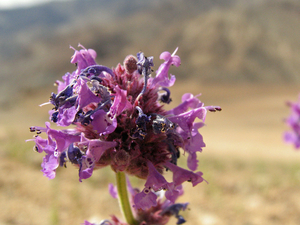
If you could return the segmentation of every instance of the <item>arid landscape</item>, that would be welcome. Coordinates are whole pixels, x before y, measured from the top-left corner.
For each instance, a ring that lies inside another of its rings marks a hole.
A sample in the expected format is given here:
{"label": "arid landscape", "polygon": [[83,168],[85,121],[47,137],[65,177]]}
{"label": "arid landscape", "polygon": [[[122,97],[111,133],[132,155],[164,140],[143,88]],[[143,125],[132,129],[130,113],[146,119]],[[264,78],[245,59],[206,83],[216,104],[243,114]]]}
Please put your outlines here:
{"label": "arid landscape", "polygon": [[[203,94],[199,98],[207,105],[220,105],[223,111],[208,114],[204,126],[200,131],[207,146],[199,156],[200,162],[199,167],[208,183],[202,183],[195,187],[185,183],[185,194],[178,202],[190,202],[188,209],[182,213],[188,224],[211,225],[300,225],[300,153],[282,141],[283,132],[288,129],[283,120],[290,114],[285,101],[296,101],[300,92],[299,1],[269,0],[254,1],[250,4],[243,0],[221,1],[166,1],[161,6],[158,0],[145,5],[133,0],[128,5],[120,3],[117,8],[104,1],[99,14],[93,13],[98,3],[92,7],[78,5],[56,4],[16,12],[0,11],[0,63],[2,69],[0,89],[0,225],[53,225],[80,224],[86,220],[99,222],[114,213],[120,217],[117,201],[108,194],[108,183],[115,183],[114,174],[109,168],[96,171],[90,179],[78,182],[78,170],[69,164],[67,169],[59,168],[56,179],[50,181],[40,172],[43,155],[32,151],[34,143],[24,141],[33,137],[28,128],[33,125],[44,126],[44,122],[49,120],[48,115],[49,106],[39,107],[38,105],[47,101],[52,91],[56,91],[52,84],[66,72],[74,70],[74,66],[69,63],[73,51],[68,49],[70,44],[76,47],[79,42],[88,48],[95,48],[98,53],[97,62],[112,67],[122,62],[125,56],[142,50],[148,55],[153,55],[156,69],[160,62],[159,55],[163,50],[172,51],[179,45],[178,55],[182,58],[182,65],[171,70],[178,78],[172,89],[172,107],[179,103],[183,93]],[[187,157],[181,156],[179,163],[185,166]],[[133,177],[132,182],[142,187],[142,182]],[[175,218],[168,224],[176,224]],[[81,18],[93,21],[89,23]],[[56,20],[50,20],[55,15]]]}

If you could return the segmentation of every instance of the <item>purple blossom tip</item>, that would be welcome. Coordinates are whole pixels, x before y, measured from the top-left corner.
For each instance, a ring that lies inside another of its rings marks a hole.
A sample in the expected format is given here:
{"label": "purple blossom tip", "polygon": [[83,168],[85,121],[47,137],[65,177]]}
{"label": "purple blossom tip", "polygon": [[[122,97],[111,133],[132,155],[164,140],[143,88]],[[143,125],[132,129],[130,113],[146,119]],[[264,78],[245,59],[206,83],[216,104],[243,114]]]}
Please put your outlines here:
{"label": "purple blossom tip", "polygon": [[112,184],[110,182],[109,187],[109,191],[110,195],[114,198],[118,198],[117,188]]}
{"label": "purple blossom tip", "polygon": [[299,149],[300,147],[300,102],[300,94],[299,96],[299,100],[296,102],[287,102],[287,106],[289,107],[291,112],[289,117],[285,119],[285,122],[290,129],[290,131],[286,131],[283,136],[283,138],[286,143],[293,144],[293,145],[295,149]]}

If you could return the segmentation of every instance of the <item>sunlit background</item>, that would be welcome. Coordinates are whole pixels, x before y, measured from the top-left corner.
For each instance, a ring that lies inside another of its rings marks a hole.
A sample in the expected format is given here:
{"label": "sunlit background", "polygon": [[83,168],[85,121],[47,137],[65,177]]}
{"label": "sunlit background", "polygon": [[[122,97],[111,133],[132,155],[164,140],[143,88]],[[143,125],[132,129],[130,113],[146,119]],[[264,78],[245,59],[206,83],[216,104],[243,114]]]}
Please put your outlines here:
{"label": "sunlit background", "polygon": [[[189,209],[183,214],[188,224],[211,225],[265,225],[300,224],[300,153],[282,141],[283,132],[289,128],[283,122],[290,113],[285,101],[296,101],[300,92],[300,0],[153,0],[149,1],[135,0],[68,0],[63,1],[37,0],[26,1],[0,0],[0,143],[0,225],[46,225],[79,224],[87,220],[99,222],[113,214],[120,216],[116,200],[108,195],[107,184],[114,181],[114,176],[109,168],[95,172],[92,178],[78,183],[78,170],[69,165],[67,169],[59,168],[56,180],[49,180],[39,171],[43,155],[33,152],[34,143],[24,141],[33,137],[28,128],[33,125],[43,126],[48,117],[50,106],[38,107],[42,103],[47,102],[51,93],[56,91],[53,83],[67,72],[71,72],[76,68],[69,62],[73,51],[69,46],[77,47],[79,43],[86,47],[95,49],[98,53],[97,62],[112,68],[122,62],[126,55],[142,51],[148,56],[154,56],[155,70],[162,63],[158,56],[164,51],[172,52],[179,46],[178,54],[183,62],[179,68],[174,67],[171,72],[176,75],[177,81],[172,89],[172,107],[179,103],[183,93],[190,92],[194,94],[202,93],[200,99],[207,105],[219,105],[224,109],[220,112],[207,114],[206,126],[200,130],[207,145],[199,156],[199,169],[210,184],[204,183],[192,188],[190,184],[185,184],[186,194],[179,201],[190,202]],[[184,166],[186,159],[183,154],[180,163]],[[134,179],[134,184],[141,187],[142,183]],[[175,219],[168,224],[176,224]]]}

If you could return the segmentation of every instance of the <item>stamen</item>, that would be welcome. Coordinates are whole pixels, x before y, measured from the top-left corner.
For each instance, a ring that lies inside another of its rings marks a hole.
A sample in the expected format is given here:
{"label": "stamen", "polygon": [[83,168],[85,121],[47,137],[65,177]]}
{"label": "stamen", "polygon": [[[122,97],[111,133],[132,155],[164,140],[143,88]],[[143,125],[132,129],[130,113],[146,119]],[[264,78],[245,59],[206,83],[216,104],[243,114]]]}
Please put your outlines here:
{"label": "stamen", "polygon": [[170,120],[163,116],[158,114],[155,114],[156,118],[154,119],[152,124],[153,130],[155,134],[165,133],[169,131],[174,129],[175,127],[175,126]]}
{"label": "stamen", "polygon": [[211,112],[221,111],[223,109],[219,106],[206,106],[205,108]]}
{"label": "stamen", "polygon": [[176,148],[172,143],[171,144],[169,140],[167,143],[169,148],[168,149],[171,154],[171,160],[170,162],[175,165],[177,165],[177,160],[180,156],[180,152],[178,148]]}
{"label": "stamen", "polygon": [[65,151],[64,152],[63,151],[59,157],[59,166],[67,168],[66,167],[67,155]]}
{"label": "stamen", "polygon": [[142,109],[138,106],[136,106],[136,110],[137,109],[139,114],[138,117],[135,122],[136,122],[136,129],[133,135],[133,137],[137,138],[144,139],[147,134],[146,132],[147,130],[146,125],[147,127],[147,122],[150,122],[151,116],[147,116],[147,115],[143,113]]}
{"label": "stamen", "polygon": [[162,90],[166,92],[165,94],[161,94],[159,98],[159,99],[161,102],[169,104],[172,100],[170,97],[171,92],[170,91],[169,89],[165,87],[160,87],[158,91],[161,91]]}
{"label": "stamen", "polygon": [[89,77],[91,75],[98,76],[103,72],[105,72],[109,74],[115,79],[115,75],[111,69],[105,66],[99,65],[93,65],[91,66],[90,66],[85,69],[81,72],[80,76],[84,76]]}
{"label": "stamen", "polygon": [[153,61],[153,57],[145,57],[143,52],[139,52],[137,55],[138,59],[137,65],[138,67],[138,72],[144,76],[144,84],[143,88],[141,92],[138,96],[135,101],[135,105],[137,105],[138,101],[142,95],[146,92],[147,87],[147,83],[149,78],[152,71],[152,67],[154,66]]}
{"label": "stamen", "polygon": [[56,95],[55,93],[52,93],[50,97],[50,103],[54,105],[55,107],[55,109],[57,109],[61,106],[65,104],[66,102],[70,102],[72,106],[74,104],[75,104],[77,96],[73,96],[73,84],[70,84],[63,90]]}
{"label": "stamen", "polygon": [[52,104],[50,102],[46,102],[39,105],[41,107],[45,105]]}
{"label": "stamen", "polygon": [[32,126],[28,129],[30,129],[30,132],[37,132],[37,134],[40,134],[41,132],[45,132],[48,130],[45,128],[36,126]]}
{"label": "stamen", "polygon": [[81,110],[78,115],[79,117],[77,121],[80,122],[81,122],[82,125],[86,125],[91,124],[89,123],[93,120],[90,117],[96,112],[101,109],[105,110],[106,105],[110,104],[111,100],[109,100],[111,99],[107,100],[103,103],[98,105],[98,106],[95,110],[91,110],[87,112],[87,113],[82,116],[79,114],[83,112]]}

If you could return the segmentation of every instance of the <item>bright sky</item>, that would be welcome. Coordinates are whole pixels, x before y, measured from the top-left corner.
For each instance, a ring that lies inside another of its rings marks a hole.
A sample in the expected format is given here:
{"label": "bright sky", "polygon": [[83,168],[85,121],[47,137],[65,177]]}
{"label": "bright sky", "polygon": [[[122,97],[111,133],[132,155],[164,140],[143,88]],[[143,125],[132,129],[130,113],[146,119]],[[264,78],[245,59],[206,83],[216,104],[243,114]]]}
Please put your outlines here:
{"label": "bright sky", "polygon": [[0,9],[11,9],[19,7],[29,7],[35,5],[49,2],[54,1],[66,1],[64,0],[0,0]]}

